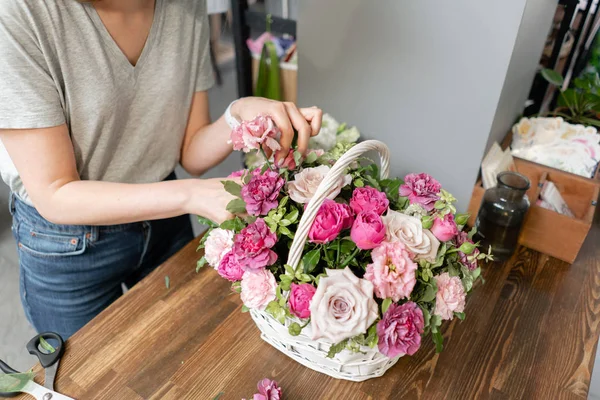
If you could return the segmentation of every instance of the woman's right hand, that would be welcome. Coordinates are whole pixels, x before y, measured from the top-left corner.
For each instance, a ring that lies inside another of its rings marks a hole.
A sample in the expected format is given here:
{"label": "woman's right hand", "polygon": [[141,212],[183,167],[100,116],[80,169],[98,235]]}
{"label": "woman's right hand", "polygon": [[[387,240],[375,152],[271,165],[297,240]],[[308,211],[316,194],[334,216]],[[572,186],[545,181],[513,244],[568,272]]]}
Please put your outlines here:
{"label": "woman's right hand", "polygon": [[233,218],[235,216],[226,210],[228,203],[236,197],[227,192],[224,187],[222,181],[227,180],[231,180],[241,185],[241,178],[211,178],[207,179],[196,180],[197,184],[193,192],[188,205],[188,213],[202,216],[218,224]]}

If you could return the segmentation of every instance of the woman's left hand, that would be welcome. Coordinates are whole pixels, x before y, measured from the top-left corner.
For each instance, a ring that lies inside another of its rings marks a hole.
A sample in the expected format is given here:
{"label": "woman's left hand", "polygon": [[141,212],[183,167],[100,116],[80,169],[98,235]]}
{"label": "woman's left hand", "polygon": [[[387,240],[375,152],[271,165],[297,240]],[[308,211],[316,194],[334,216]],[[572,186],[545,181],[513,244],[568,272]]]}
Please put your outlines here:
{"label": "woman's left hand", "polygon": [[234,103],[231,109],[232,115],[240,121],[254,119],[258,114],[270,115],[281,132],[280,144],[282,148],[275,154],[275,160],[278,162],[284,158],[288,154],[294,138],[294,128],[298,133],[298,138],[297,143],[298,149],[302,154],[306,154],[310,137],[317,135],[321,127],[323,111],[317,107],[299,108],[292,102],[281,102],[259,97],[248,97],[240,99]]}

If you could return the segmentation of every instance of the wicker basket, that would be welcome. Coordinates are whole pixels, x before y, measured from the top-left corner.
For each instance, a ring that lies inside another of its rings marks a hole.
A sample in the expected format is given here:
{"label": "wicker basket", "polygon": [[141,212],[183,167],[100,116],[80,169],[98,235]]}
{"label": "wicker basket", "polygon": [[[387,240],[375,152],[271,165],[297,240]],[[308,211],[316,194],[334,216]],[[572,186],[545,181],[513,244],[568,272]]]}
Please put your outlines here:
{"label": "wicker basket", "polygon": [[[252,309],[250,313],[252,318],[260,330],[262,339],[293,359],[307,367],[335,378],[353,381],[361,381],[383,375],[386,371],[398,361],[399,357],[389,358],[379,353],[377,348],[363,347],[360,353],[353,353],[344,349],[333,358],[328,358],[327,355],[332,343],[324,340],[311,340],[310,324],[302,330],[301,334],[297,336],[291,336],[288,332],[288,325],[296,320],[288,319],[283,326],[269,314],[263,311]],[[308,233],[319,209],[325,198],[328,191],[346,171],[347,167],[353,163],[364,153],[370,151],[376,151],[380,154],[381,166],[381,179],[387,178],[389,173],[389,150],[384,143],[374,140],[369,140],[358,144],[345,153],[335,164],[321,183],[312,199],[308,204],[300,222],[289,253],[288,264],[295,268],[299,265]]]}

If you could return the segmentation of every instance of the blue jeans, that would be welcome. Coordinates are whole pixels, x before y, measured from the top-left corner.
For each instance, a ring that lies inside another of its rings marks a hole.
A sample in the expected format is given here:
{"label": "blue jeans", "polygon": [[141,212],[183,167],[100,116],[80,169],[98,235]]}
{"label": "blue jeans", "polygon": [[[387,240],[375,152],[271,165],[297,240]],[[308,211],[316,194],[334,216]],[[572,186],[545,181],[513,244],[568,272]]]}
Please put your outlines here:
{"label": "blue jeans", "polygon": [[45,220],[34,208],[21,201],[15,195],[11,195],[11,212],[13,216],[13,234],[17,242],[20,267],[20,289],[21,299],[27,318],[37,331],[54,331],[66,339],[86,324],[122,294],[121,282],[130,288],[194,238],[189,216],[185,215],[174,218],[109,226],[58,225]]}

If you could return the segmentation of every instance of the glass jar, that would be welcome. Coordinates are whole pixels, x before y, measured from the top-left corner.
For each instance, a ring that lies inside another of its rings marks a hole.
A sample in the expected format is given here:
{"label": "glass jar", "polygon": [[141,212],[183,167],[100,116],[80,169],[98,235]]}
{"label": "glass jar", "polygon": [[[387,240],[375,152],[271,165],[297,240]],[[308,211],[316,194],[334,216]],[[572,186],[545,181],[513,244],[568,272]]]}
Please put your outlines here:
{"label": "glass jar", "polygon": [[517,247],[519,234],[526,214],[530,204],[526,194],[531,185],[528,178],[516,172],[508,171],[497,174],[497,187],[486,189],[476,221],[477,235],[481,243],[481,250],[487,252],[490,245],[495,260],[502,261],[509,259]]}

